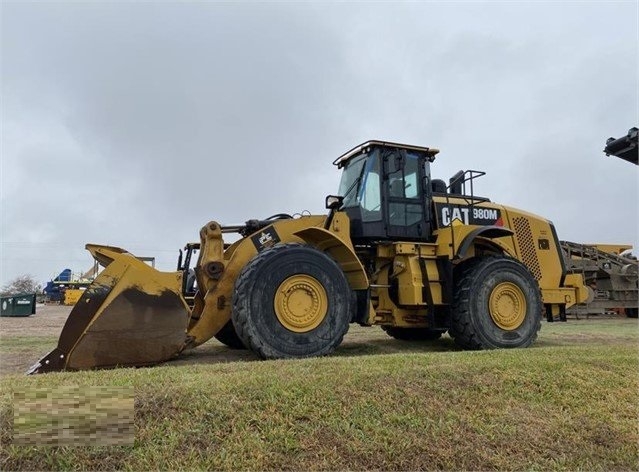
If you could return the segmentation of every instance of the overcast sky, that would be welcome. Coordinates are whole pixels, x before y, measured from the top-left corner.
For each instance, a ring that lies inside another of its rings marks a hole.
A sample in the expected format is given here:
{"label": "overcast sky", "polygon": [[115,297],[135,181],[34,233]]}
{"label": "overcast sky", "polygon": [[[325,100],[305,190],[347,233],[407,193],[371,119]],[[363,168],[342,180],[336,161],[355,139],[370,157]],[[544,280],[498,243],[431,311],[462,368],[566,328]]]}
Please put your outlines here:
{"label": "overcast sky", "polygon": [[336,192],[340,173],[330,164],[339,154],[368,139],[382,139],[440,148],[441,152],[431,169],[435,178],[447,178],[459,169],[486,170],[475,191],[497,201],[545,216],[555,222],[560,238],[580,242],[638,243],[637,166],[602,153],[606,138],[622,136],[639,123],[638,2],[505,3],[252,3],[2,2],[1,260],[0,285],[25,272],[45,282],[67,267],[81,273],[93,263],[83,244],[91,242],[119,245],[140,256],[156,256],[159,269],[173,270],[179,246],[198,239],[199,228],[212,219],[231,225],[281,212],[324,212],[324,196]]}

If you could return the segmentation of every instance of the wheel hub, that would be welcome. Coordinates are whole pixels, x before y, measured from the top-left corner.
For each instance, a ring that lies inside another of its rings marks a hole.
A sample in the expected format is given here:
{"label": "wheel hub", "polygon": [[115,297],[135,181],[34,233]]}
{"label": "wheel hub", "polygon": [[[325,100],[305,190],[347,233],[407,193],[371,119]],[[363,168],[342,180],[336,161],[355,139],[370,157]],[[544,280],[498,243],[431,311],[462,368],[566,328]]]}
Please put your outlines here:
{"label": "wheel hub", "polygon": [[502,282],[492,290],[489,301],[489,309],[491,317],[495,324],[502,329],[507,330],[515,330],[522,324],[526,316],[526,300],[523,292],[518,285],[509,282]]}
{"label": "wheel hub", "polygon": [[298,274],[288,278],[281,283],[276,292],[274,303],[275,314],[282,325],[291,331],[300,333],[310,331],[318,326],[325,319],[328,308],[328,300],[325,289],[319,281],[308,275]]}

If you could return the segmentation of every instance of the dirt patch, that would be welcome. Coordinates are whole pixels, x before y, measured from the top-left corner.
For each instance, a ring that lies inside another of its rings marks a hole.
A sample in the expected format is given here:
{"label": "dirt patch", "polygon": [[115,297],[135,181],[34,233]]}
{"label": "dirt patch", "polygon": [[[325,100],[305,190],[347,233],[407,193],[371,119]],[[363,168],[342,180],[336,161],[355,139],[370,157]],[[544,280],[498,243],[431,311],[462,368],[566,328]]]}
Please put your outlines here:
{"label": "dirt patch", "polygon": [[[38,305],[35,315],[27,317],[0,317],[0,376],[25,373],[29,368],[56,346],[60,334],[72,307],[56,305]],[[365,328],[353,325],[335,355],[361,355],[397,352],[415,349],[416,343],[399,342],[390,338],[378,327]],[[168,365],[212,364],[243,361],[259,361],[258,357],[249,350],[228,348],[214,338],[195,349],[184,352],[179,357],[166,363]],[[436,344],[427,349],[446,350],[451,348],[447,342],[438,349],[435,348]]]}
{"label": "dirt patch", "polygon": [[72,307],[57,305],[37,305],[36,314],[26,317],[0,317],[0,376],[11,374],[22,374],[55,346],[59,335]]}
{"label": "dirt patch", "polygon": [[55,305],[38,305],[36,308],[36,314],[26,317],[0,317],[0,341],[9,338],[23,336],[58,336],[72,308],[71,306]]}

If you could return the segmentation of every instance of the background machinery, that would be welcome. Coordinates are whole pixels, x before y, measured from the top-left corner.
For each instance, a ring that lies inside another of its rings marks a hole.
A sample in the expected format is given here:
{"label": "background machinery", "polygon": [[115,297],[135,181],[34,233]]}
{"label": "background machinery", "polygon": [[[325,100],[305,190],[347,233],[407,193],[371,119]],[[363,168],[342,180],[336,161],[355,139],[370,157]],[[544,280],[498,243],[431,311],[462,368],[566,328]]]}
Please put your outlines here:
{"label": "background machinery", "polygon": [[[577,314],[582,310],[589,312],[599,309],[617,309],[622,308],[628,317],[638,318],[637,259],[630,254],[622,255],[620,249],[604,245],[581,245],[564,241],[562,244],[572,273],[581,273],[589,287],[593,288],[594,294],[593,300],[585,305],[581,304],[572,309]],[[607,156],[615,156],[639,166],[639,131],[638,127],[632,127],[625,136],[618,138],[611,137],[607,139],[604,151]]]}
{"label": "background machinery", "polygon": [[629,130],[627,135],[616,139],[612,137],[608,138],[604,151],[607,156],[613,155],[629,162],[639,165],[639,128],[634,127]]}
{"label": "background machinery", "polygon": [[626,245],[579,244],[567,241],[560,241],[561,247],[564,252],[568,273],[580,274],[588,287],[592,288],[592,297],[588,299],[586,303],[573,306],[569,311],[574,314],[583,314],[602,313],[614,309],[622,309],[629,318],[637,318],[638,314],[639,293],[638,276],[638,260],[628,252],[633,246]]}
{"label": "background machinery", "polygon": [[96,262],[92,268],[80,275],[73,273],[71,269],[64,269],[59,275],[48,282],[43,290],[45,298],[45,302],[50,303],[59,303],[69,305],[74,305],[80,298],[83,290],[90,285],[95,276],[98,267]]}
{"label": "background machinery", "polygon": [[[325,198],[328,214],[293,217],[282,213],[265,220],[248,220],[244,225],[224,226],[212,221],[200,230],[200,244],[188,245],[176,272],[159,272],[121,248],[90,244],[86,247],[104,268],[73,309],[61,333],[58,346],[30,370],[36,372],[155,364],[203,343],[215,336],[251,350],[262,358],[293,358],[329,354],[340,344],[351,323],[380,326],[396,339],[435,339],[447,331],[459,347],[467,349],[526,347],[535,341],[544,313],[550,319],[589,297],[581,275],[567,273],[555,228],[548,220],[474,195],[472,182],[484,173],[475,171],[460,171],[447,183],[431,179],[430,168],[438,149],[368,140],[333,161],[343,171],[338,195]],[[238,233],[243,237],[229,245],[222,238],[225,233]],[[197,249],[197,260],[191,269],[190,265]]]}

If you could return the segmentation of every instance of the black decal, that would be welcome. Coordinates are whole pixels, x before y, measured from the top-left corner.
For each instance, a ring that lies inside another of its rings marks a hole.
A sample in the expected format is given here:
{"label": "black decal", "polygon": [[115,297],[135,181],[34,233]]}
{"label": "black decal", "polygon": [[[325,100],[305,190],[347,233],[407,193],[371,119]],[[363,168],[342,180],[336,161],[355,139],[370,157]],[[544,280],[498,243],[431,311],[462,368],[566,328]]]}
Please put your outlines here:
{"label": "black decal", "polygon": [[538,241],[538,248],[541,250],[549,250],[550,248],[550,244],[548,239],[546,239],[540,238]]}
{"label": "black decal", "polygon": [[280,242],[280,238],[274,228],[271,226],[261,230],[251,237],[251,239],[257,250],[259,252],[276,244]]}

